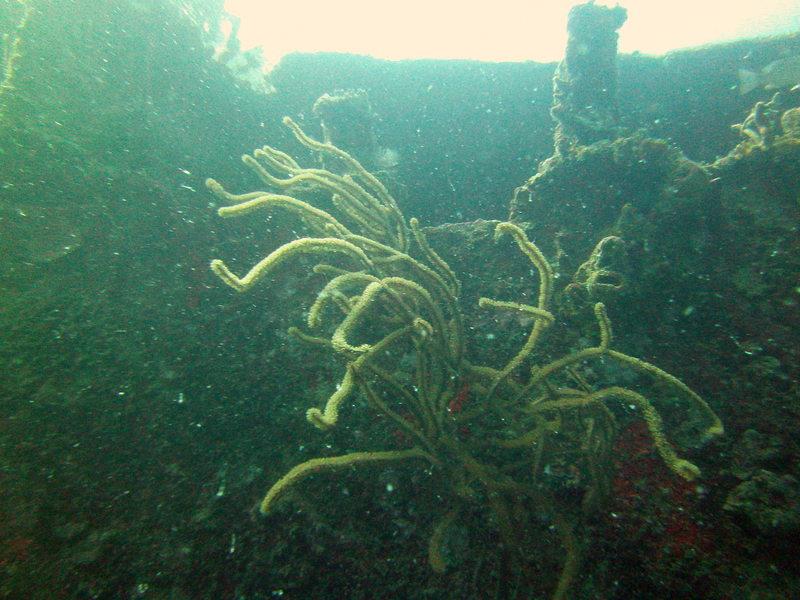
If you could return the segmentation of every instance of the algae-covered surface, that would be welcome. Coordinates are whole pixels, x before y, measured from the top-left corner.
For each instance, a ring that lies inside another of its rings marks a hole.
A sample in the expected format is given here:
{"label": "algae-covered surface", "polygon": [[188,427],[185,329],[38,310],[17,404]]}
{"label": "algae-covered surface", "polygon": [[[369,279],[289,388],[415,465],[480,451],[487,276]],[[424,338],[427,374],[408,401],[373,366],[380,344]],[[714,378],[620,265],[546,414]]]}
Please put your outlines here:
{"label": "algae-covered surface", "polygon": [[741,42],[658,57],[616,56],[616,36],[625,12],[592,6],[571,21],[572,45],[561,64],[388,61],[345,55],[290,55],[257,84],[231,71],[236,47],[213,51],[221,3],[27,2],[1,5],[0,131],[0,598],[92,598],[421,598],[791,598],[799,595],[800,473],[797,427],[800,420],[800,92],[788,87],[738,94],[736,72],[800,53],[798,37]]}

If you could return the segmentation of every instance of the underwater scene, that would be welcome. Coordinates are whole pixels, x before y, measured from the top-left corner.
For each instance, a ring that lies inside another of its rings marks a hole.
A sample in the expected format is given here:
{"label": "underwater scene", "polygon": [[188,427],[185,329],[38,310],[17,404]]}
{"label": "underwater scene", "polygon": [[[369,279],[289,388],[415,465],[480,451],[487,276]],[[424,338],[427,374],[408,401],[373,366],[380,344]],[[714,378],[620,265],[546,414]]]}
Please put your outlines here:
{"label": "underwater scene", "polygon": [[[800,33],[740,40],[655,55],[618,52],[629,10],[587,2],[565,9],[566,39],[562,60],[553,63],[456,60],[387,60],[341,53],[291,53],[266,72],[257,56],[221,35],[222,0],[149,2],[140,0],[4,0],[0,10],[0,598],[15,599],[669,599],[776,600],[800,596]],[[272,25],[303,32],[303,22]]]}

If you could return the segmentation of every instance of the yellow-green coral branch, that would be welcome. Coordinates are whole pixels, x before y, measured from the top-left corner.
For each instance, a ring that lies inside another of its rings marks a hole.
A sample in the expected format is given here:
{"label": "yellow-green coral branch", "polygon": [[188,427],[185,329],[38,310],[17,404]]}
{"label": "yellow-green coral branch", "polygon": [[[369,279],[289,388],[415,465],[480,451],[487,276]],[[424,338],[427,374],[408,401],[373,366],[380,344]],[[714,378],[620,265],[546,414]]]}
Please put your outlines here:
{"label": "yellow-green coral branch", "polygon": [[381,181],[368,171],[354,158],[348,153],[332,144],[321,142],[312,138],[305,133],[289,116],[283,118],[283,124],[290,128],[297,139],[304,145],[310,149],[320,152],[329,154],[336,157],[341,160],[356,174],[369,185],[378,196],[385,206],[397,209],[396,202]]}
{"label": "yellow-green coral branch", "polygon": [[442,553],[442,548],[445,534],[454,521],[458,514],[458,510],[454,509],[446,513],[436,526],[430,539],[428,549],[428,557],[430,566],[434,572],[441,574],[446,571],[446,562]]}
{"label": "yellow-green coral branch", "polygon": [[[299,172],[302,168],[290,155],[282,151],[264,144],[260,151],[269,155],[269,163],[280,172],[289,173]],[[248,156],[243,154],[242,158],[244,161],[244,156]]]}
{"label": "yellow-green coral branch", "polygon": [[433,317],[433,336],[444,353],[446,353],[449,349],[445,339],[448,332],[448,328],[440,307],[435,301],[427,289],[412,280],[399,277],[388,277],[382,280],[385,285],[391,289],[404,291],[422,302],[421,303]]}
{"label": "yellow-green coral branch", "polygon": [[366,343],[358,346],[353,346],[348,340],[348,338],[362,314],[368,309],[377,296],[382,291],[383,287],[381,281],[376,281],[369,284],[364,290],[350,312],[335,330],[331,340],[336,351],[344,353],[362,353],[368,351],[372,346]]}
{"label": "yellow-green coral branch", "polygon": [[288,189],[296,187],[303,183],[307,183],[329,191],[338,199],[335,203],[345,214],[371,233],[385,236],[392,234],[388,230],[388,225],[385,221],[385,209],[377,201],[358,185],[344,177],[319,169],[301,169],[296,172],[290,172],[289,177],[282,179],[273,175],[258,162],[258,158],[265,159],[269,156],[262,150],[256,150],[253,156],[246,155],[242,157],[243,162],[261,178],[264,183],[283,189]]}
{"label": "yellow-green coral branch", "polygon": [[[497,439],[492,441],[497,445],[504,448],[519,448],[530,447],[534,444],[542,440],[543,436],[548,433],[557,431],[559,429],[558,424],[544,419],[537,422],[535,427],[522,435],[518,437],[510,439]],[[580,396],[585,398],[585,395]]]}
{"label": "yellow-green coral branch", "polygon": [[243,277],[239,277],[230,271],[223,261],[218,259],[212,260],[210,265],[213,272],[231,287],[240,292],[244,292],[262,278],[272,269],[289,258],[298,254],[343,253],[359,260],[366,266],[370,267],[372,263],[363,251],[355,245],[337,238],[302,238],[288,243],[278,248],[258,263]]}
{"label": "yellow-green coral branch", "polygon": [[354,377],[354,368],[351,363],[347,368],[345,375],[337,390],[329,398],[324,409],[324,412],[315,407],[307,409],[306,419],[319,429],[326,430],[335,426],[338,420],[339,408],[342,402],[352,394],[355,382]]}
{"label": "yellow-green coral branch", "polygon": [[565,398],[542,402],[535,405],[536,411],[563,410],[603,402],[609,398],[616,397],[637,406],[641,410],[657,451],[667,465],[671,470],[685,479],[691,481],[700,475],[700,469],[692,463],[677,456],[673,448],[667,440],[663,430],[663,422],[659,414],[652,405],[644,396],[628,389],[614,386],[597,391],[587,395]]}
{"label": "yellow-green coral branch", "polygon": [[[705,401],[695,392],[679,379],[652,364],[609,348],[612,338],[612,329],[603,304],[596,303],[594,309],[600,332],[600,345],[577,352],[550,363],[540,368],[532,369],[532,376],[525,388],[526,392],[552,374],[582,361],[600,356],[607,356],[629,365],[635,369],[645,372],[676,387],[691,399],[699,408],[705,417],[710,423],[705,432],[710,438],[724,434],[724,428],[719,418]],[[538,408],[542,403],[533,405]]]}
{"label": "yellow-green coral branch", "polygon": [[22,41],[22,31],[26,27],[32,11],[32,4],[27,0],[17,0],[22,12],[14,28],[14,32],[3,34],[2,39],[2,61],[0,65],[0,104],[0,121],[4,117],[6,108],[5,95],[14,88],[14,79],[18,66],[18,62],[22,55],[20,48]]}
{"label": "yellow-green coral branch", "polygon": [[296,327],[290,327],[286,330],[288,334],[304,342],[309,344],[327,347],[333,347],[329,339],[315,336],[307,334]]}
{"label": "yellow-green coral branch", "polygon": [[[504,233],[513,237],[521,251],[529,258],[536,268],[539,274],[539,285],[538,304],[536,308],[542,315],[550,314],[547,309],[552,290],[553,270],[538,247],[528,239],[524,231],[514,223],[504,222],[496,226],[494,236],[497,241]],[[536,318],[530,333],[524,345],[514,357],[507,363],[489,389],[487,397],[491,397],[499,384],[518,368],[531,353],[536,346],[543,330],[553,321],[545,317],[543,318]],[[500,302],[486,299],[482,299],[486,302]]]}
{"label": "yellow-green coral branch", "polygon": [[[415,416],[419,418],[424,425],[425,432],[430,435],[435,431],[434,421],[427,407],[423,405],[420,398],[414,395],[410,392],[390,373],[378,366],[372,360],[364,364],[365,368],[380,380],[383,385],[389,388],[395,403],[404,402],[408,408],[413,410]],[[370,401],[374,403],[378,409],[390,414],[388,406],[379,402],[375,402],[369,396]],[[408,422],[403,420],[405,424],[404,428],[409,426]]]}
{"label": "yellow-green coral branch", "polygon": [[[320,143],[310,138],[295,124],[289,119],[295,134],[302,143],[315,151],[331,153],[346,161],[351,168],[379,197],[377,198],[349,175],[341,176],[324,169],[302,168],[284,153],[268,146],[255,150],[252,156],[244,155],[242,159],[266,184],[284,188],[291,188],[307,182],[328,190],[334,195],[334,204],[369,233],[394,240],[399,250],[405,250],[407,245],[405,227],[402,216],[394,200],[382,184],[364,169],[362,165],[347,153],[329,144]],[[276,171],[288,175],[283,179],[272,175],[259,161]]]}
{"label": "yellow-green coral branch", "polygon": [[478,305],[482,308],[495,308],[526,313],[533,316],[535,320],[533,327],[524,345],[518,352],[499,372],[497,377],[490,387],[488,397],[492,396],[497,386],[522,364],[534,349],[542,330],[554,322],[554,317],[549,311],[532,306],[480,297]]}
{"label": "yellow-green coral branch", "polygon": [[[454,362],[460,362],[464,354],[464,335],[463,314],[458,304],[458,300],[451,287],[440,273],[407,254],[374,240],[359,235],[352,235],[345,238],[365,250],[378,268],[393,263],[400,262],[404,263],[417,274],[424,277],[432,295],[437,301],[437,306],[446,309],[452,325],[447,332],[449,350]],[[384,257],[375,256],[376,251],[387,255]]]}
{"label": "yellow-green coral branch", "polygon": [[[252,155],[242,155],[242,161],[261,178],[264,183],[281,188],[292,188],[304,183],[310,183],[334,193],[340,192],[346,194],[369,213],[382,214],[387,210],[378,200],[351,178],[333,173],[324,169],[310,168],[303,168],[295,163],[289,165],[282,157],[283,153],[267,145],[254,151]],[[262,163],[280,173],[286,174],[285,178],[274,176]]]}
{"label": "yellow-green coral branch", "polygon": [[354,223],[364,232],[383,239],[388,239],[388,236],[386,224],[382,222],[382,219],[376,219],[376,215],[361,206],[349,195],[340,193],[332,193],[332,202],[336,208],[349,218]]}
{"label": "yellow-green coral branch", "polygon": [[710,423],[706,430],[706,435],[710,437],[716,437],[724,434],[724,426],[719,418],[702,397],[695,392],[679,379],[656,366],[639,359],[614,350],[609,350],[608,355],[637,369],[645,372],[671,384],[676,387],[693,400]]}
{"label": "yellow-green coral branch", "polygon": [[510,235],[516,242],[521,251],[529,258],[536,268],[540,276],[538,306],[541,309],[546,309],[552,292],[553,271],[550,265],[538,247],[528,239],[524,231],[518,226],[509,222],[502,222],[496,226],[494,236],[496,240],[504,234]]}
{"label": "yellow-green coral branch", "polygon": [[377,282],[378,278],[367,273],[361,272],[347,272],[335,277],[328,282],[318,294],[317,298],[310,308],[307,319],[308,327],[315,328],[319,326],[324,308],[335,292],[340,292],[345,287],[352,284],[366,284]]}
{"label": "yellow-green coral branch", "polygon": [[478,301],[479,308],[493,308],[495,309],[521,313],[530,315],[537,319],[542,319],[547,325],[551,325],[554,321],[554,317],[551,312],[533,306],[507,301],[502,301],[483,297]]}
{"label": "yellow-green coral branch", "polygon": [[413,234],[418,245],[430,262],[442,276],[446,278],[450,283],[449,288],[452,295],[457,299],[461,293],[461,285],[456,275],[450,267],[430,246],[424,233],[420,228],[417,218],[411,218],[409,222]]}
{"label": "yellow-green coral branch", "polygon": [[295,466],[275,483],[268,491],[261,503],[260,512],[267,515],[273,507],[275,502],[286,492],[288,488],[316,473],[323,471],[336,470],[361,464],[393,461],[410,459],[414,458],[425,459],[435,464],[435,460],[429,453],[417,448],[406,450],[365,452],[357,452],[339,456],[312,459]]}
{"label": "yellow-green coral branch", "polygon": [[532,378],[526,386],[526,391],[543,380],[548,376],[562,369],[590,358],[608,353],[609,349],[609,345],[612,339],[612,333],[610,321],[607,316],[603,303],[596,303],[594,310],[600,333],[600,342],[599,346],[585,349],[564,357],[548,364],[543,367],[532,369]]}
{"label": "yellow-green coral branch", "polygon": [[597,321],[600,334],[600,348],[604,350],[608,350],[613,339],[613,332],[610,319],[608,318],[604,303],[597,302],[594,307],[594,313]]}
{"label": "yellow-green coral branch", "polygon": [[351,234],[349,230],[328,213],[309,204],[289,196],[269,193],[260,193],[252,198],[250,194],[240,195],[245,199],[234,205],[221,207],[217,211],[220,216],[226,218],[241,216],[262,208],[281,207],[289,210],[300,216],[304,223],[317,234],[334,234],[341,237]]}
{"label": "yellow-green coral branch", "polygon": [[573,526],[559,513],[555,511],[553,517],[556,528],[560,534],[564,548],[567,554],[552,600],[568,600],[571,586],[574,579],[578,574],[580,569],[581,559],[580,545],[575,535]]}
{"label": "yellow-green coral branch", "polygon": [[[413,438],[418,440],[426,448],[434,454],[435,450],[433,445],[416,423],[412,423],[409,419],[405,418],[392,409],[384,402],[380,398],[370,384],[364,382],[363,389],[369,403],[376,409],[390,419],[402,430],[409,434]],[[432,453],[431,459],[435,464],[439,464],[439,462]]]}
{"label": "yellow-green coral branch", "polygon": [[434,330],[438,335],[433,336],[441,349],[445,351],[445,344],[442,337],[446,331],[446,325],[440,309],[433,300],[427,290],[415,282],[399,277],[389,277],[369,284],[365,289],[352,309],[335,331],[332,337],[333,346],[337,351],[347,353],[362,353],[371,349],[372,345],[367,343],[355,346],[347,340],[363,316],[371,308],[381,292],[387,291],[389,295],[400,308],[404,307],[393,294],[399,291],[411,293],[416,299],[421,300],[434,317]]}
{"label": "yellow-green coral branch", "polygon": [[[453,293],[451,288],[439,273],[411,256],[392,247],[369,238],[357,235],[348,235],[345,239],[357,245],[367,252],[376,265],[382,265],[399,262],[404,263],[418,274],[424,276],[441,298],[444,304],[454,316],[460,314],[457,304],[457,298]],[[382,257],[373,254],[377,252],[387,255]]]}
{"label": "yellow-green coral branch", "polygon": [[265,195],[267,192],[261,191],[257,191],[240,194],[234,194],[228,191],[216,180],[212,178],[207,178],[205,182],[206,188],[214,194],[219,199],[224,202],[239,204]]}
{"label": "yellow-green coral branch", "polygon": [[622,244],[623,240],[616,236],[607,236],[599,241],[587,260],[579,266],[573,277],[572,285],[585,289],[590,298],[594,298],[597,291],[620,291],[624,286],[624,281],[621,274],[601,266],[606,246],[616,244]]}

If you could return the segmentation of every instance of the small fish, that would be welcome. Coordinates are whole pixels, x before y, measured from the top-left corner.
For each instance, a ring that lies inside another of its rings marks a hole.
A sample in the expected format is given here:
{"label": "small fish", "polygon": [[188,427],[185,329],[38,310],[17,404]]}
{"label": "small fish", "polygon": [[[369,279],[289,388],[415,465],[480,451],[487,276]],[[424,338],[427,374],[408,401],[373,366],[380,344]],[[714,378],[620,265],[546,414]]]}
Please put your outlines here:
{"label": "small fish", "polygon": [[452,414],[457,414],[461,412],[470,395],[470,387],[469,383],[464,383],[453,398],[451,400],[448,405],[448,412]]}
{"label": "small fish", "polygon": [[776,60],[767,65],[759,72],[739,68],[739,89],[741,96],[761,86],[767,89],[776,89],[794,85],[800,83],[800,54]]}
{"label": "small fish", "polygon": [[376,165],[383,170],[396,168],[401,161],[399,152],[390,148],[379,148],[375,153],[373,159]]}

